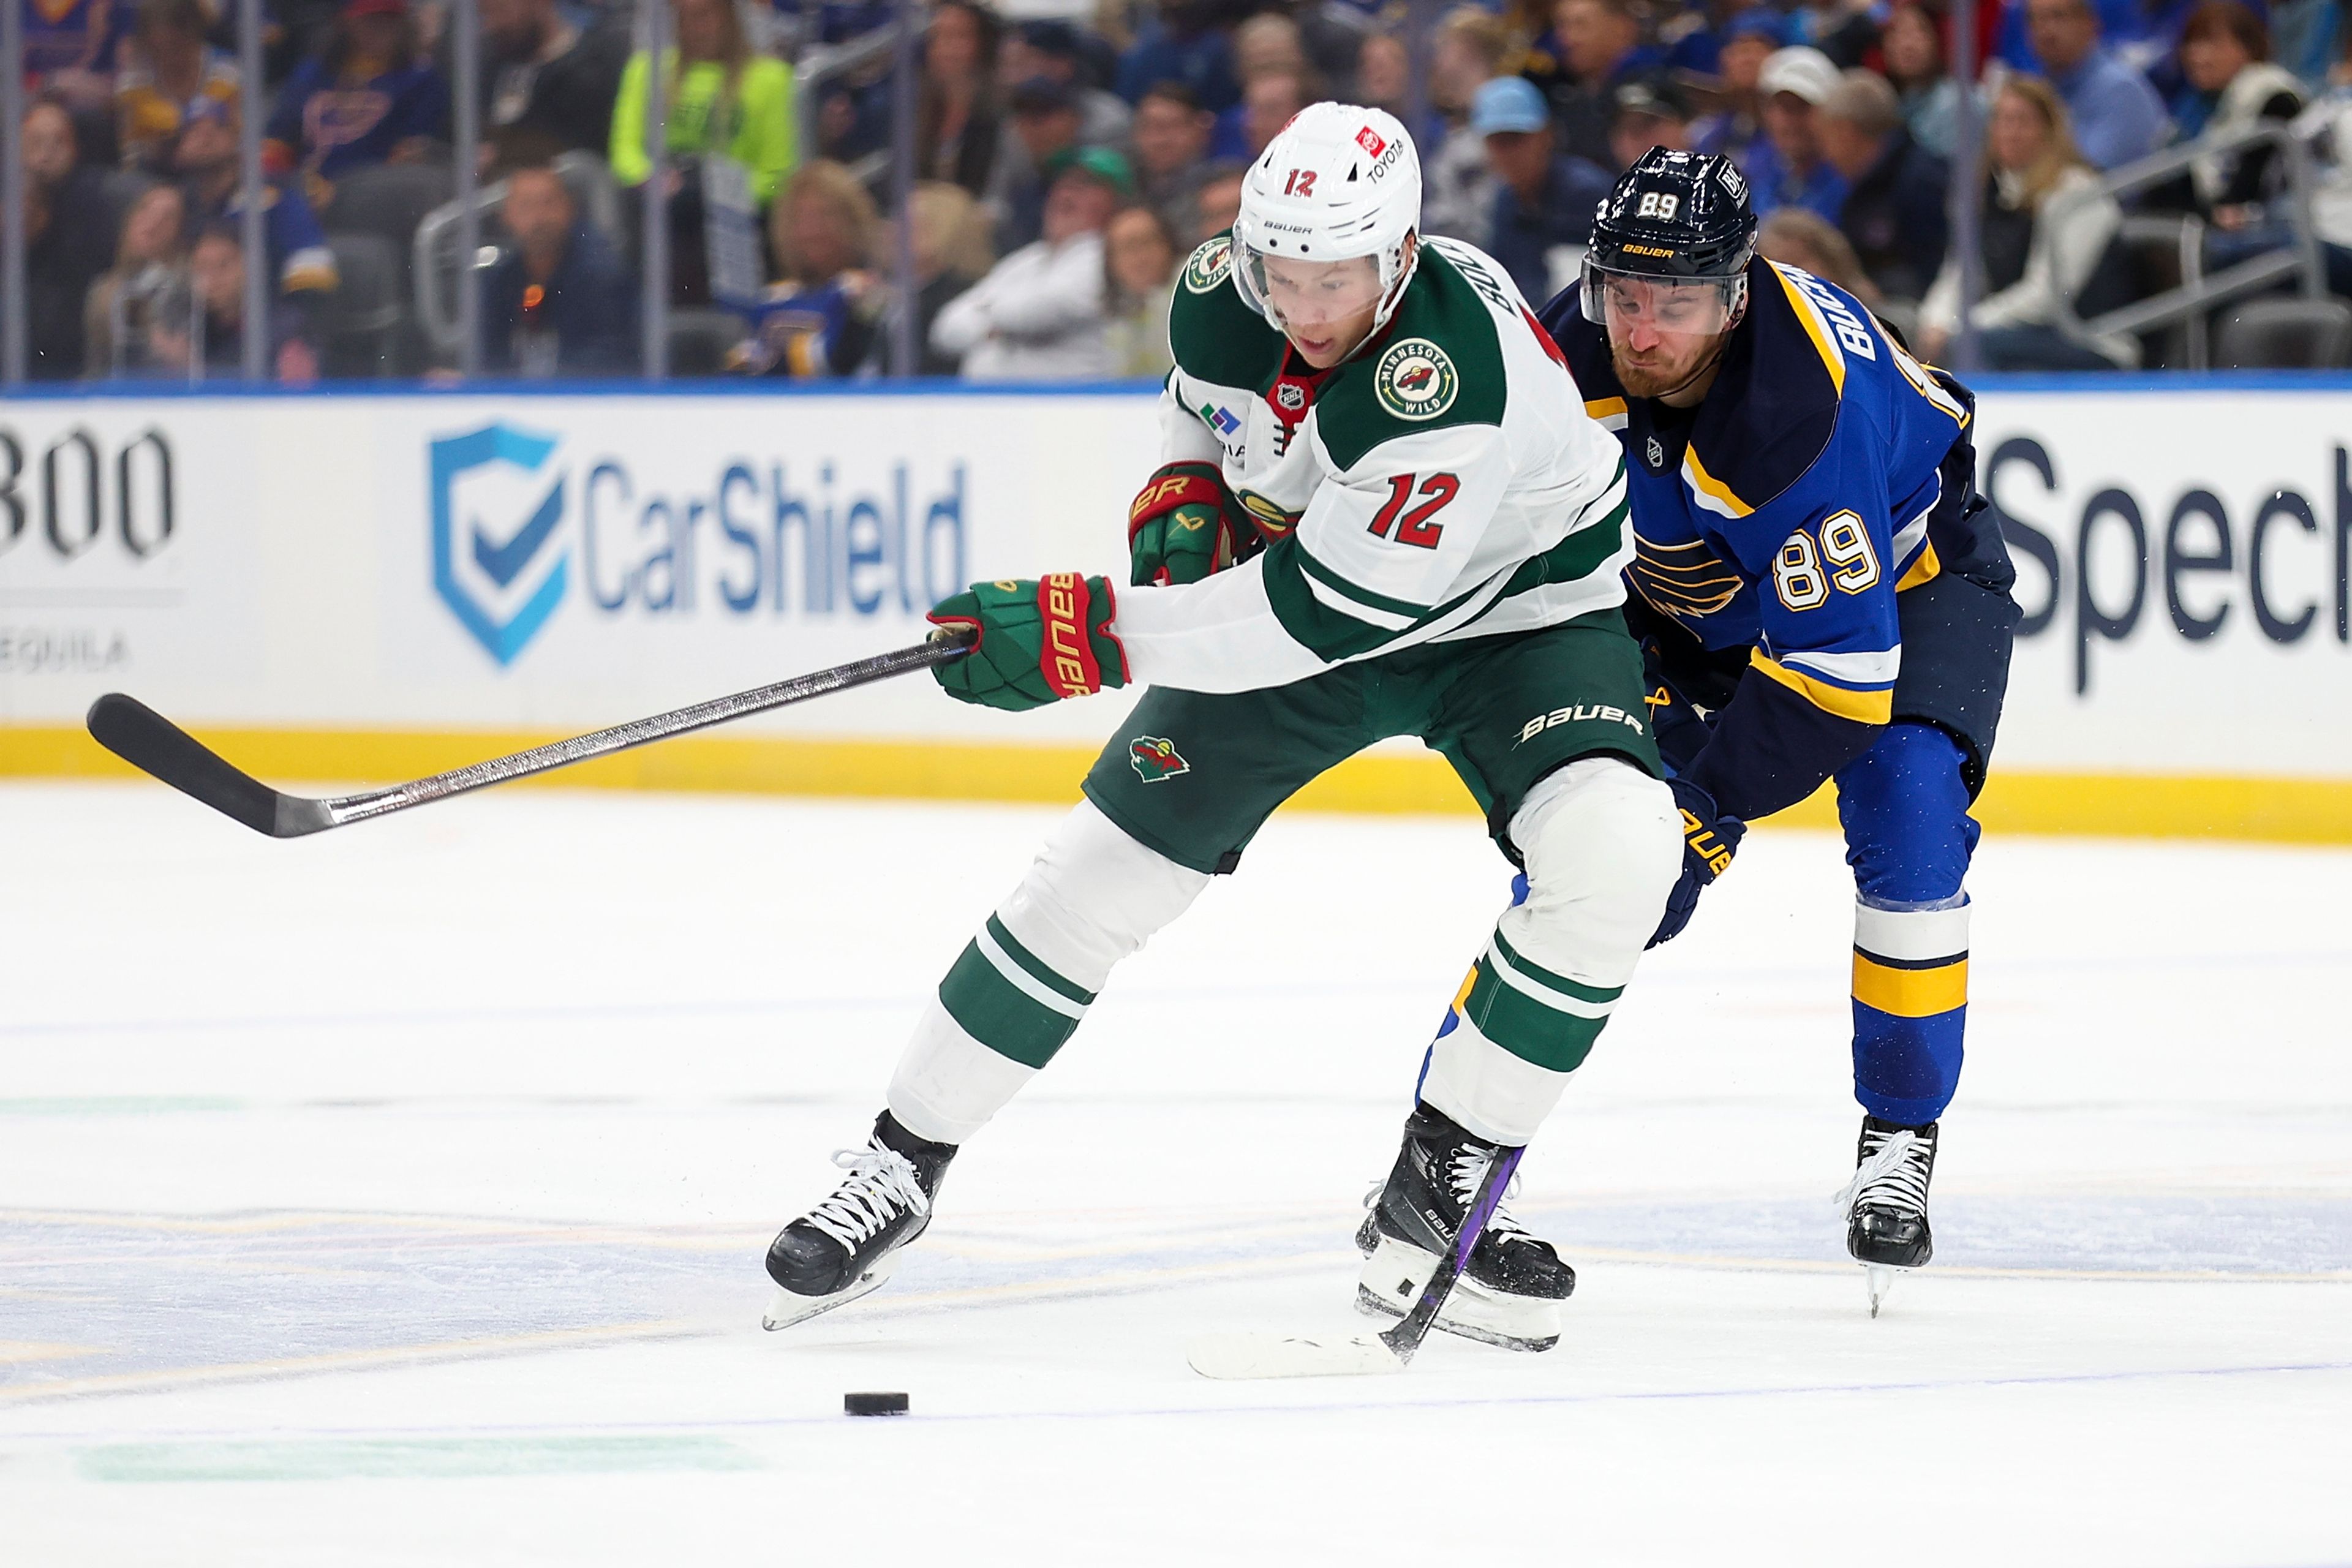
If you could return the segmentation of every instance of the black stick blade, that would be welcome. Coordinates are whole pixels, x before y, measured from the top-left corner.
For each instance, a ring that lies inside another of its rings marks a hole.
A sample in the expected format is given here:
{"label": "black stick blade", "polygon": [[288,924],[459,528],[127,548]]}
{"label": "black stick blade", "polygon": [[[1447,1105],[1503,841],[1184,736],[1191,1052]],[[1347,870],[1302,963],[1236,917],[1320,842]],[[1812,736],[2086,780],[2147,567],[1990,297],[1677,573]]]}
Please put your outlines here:
{"label": "black stick blade", "polygon": [[281,824],[281,803],[290,800],[240,771],[155,711],[125,694],[110,693],[98,698],[87,714],[87,728],[100,745],[137,768],[257,832],[273,837],[296,837],[329,824]]}

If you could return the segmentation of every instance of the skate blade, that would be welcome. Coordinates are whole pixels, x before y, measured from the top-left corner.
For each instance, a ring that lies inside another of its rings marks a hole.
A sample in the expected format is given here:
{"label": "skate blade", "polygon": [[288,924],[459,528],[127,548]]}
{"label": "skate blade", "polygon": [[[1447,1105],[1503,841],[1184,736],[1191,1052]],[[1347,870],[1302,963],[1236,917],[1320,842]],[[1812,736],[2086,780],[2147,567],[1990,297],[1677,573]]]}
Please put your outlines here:
{"label": "skate blade", "polygon": [[[1539,1352],[1555,1347],[1561,1334],[1559,1301],[1500,1296],[1466,1277],[1459,1279],[1432,1324],[1437,1330],[1475,1342],[1521,1352]],[[1436,1261],[1418,1248],[1385,1237],[1360,1276],[1356,1305],[1362,1313],[1402,1320],[1416,1301]]]}
{"label": "skate blade", "polygon": [[1187,1344],[1187,1360],[1195,1373],[1219,1381],[1384,1374],[1403,1372],[1405,1364],[1377,1335],[1318,1336],[1243,1332],[1202,1336]]}
{"label": "skate blade", "polygon": [[762,1317],[762,1327],[771,1331],[785,1329],[860,1299],[885,1285],[895,1270],[896,1253],[878,1260],[875,1266],[853,1283],[834,1293],[820,1297],[803,1296],[776,1286]]}
{"label": "skate blade", "polygon": [[1870,1305],[1870,1315],[1874,1321],[1880,1314],[1882,1307],[1889,1295],[1897,1278],[1911,1271],[1890,1265],[1864,1264]]}

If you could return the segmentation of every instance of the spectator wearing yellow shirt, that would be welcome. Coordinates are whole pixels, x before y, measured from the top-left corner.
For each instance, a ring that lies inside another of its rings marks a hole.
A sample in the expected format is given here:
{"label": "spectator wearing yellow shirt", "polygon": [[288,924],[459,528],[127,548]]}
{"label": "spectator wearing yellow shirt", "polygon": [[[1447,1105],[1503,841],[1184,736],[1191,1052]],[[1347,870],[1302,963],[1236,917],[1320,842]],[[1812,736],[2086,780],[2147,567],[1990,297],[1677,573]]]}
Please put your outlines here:
{"label": "spectator wearing yellow shirt", "polygon": [[240,92],[240,73],[226,53],[205,42],[210,19],[199,0],[142,0],[137,11],[133,50],[117,81],[115,99],[120,149],[125,166],[162,171],[191,110],[206,103],[235,100]]}
{"label": "spectator wearing yellow shirt", "polygon": [[[795,163],[793,84],[790,68],[776,58],[754,55],[731,0],[671,0],[676,47],[665,53],[667,151],[674,159],[723,152],[745,167],[754,203],[764,211]],[[616,177],[624,185],[642,185],[651,173],[646,131],[650,60],[646,51],[634,52],[624,73],[612,124],[609,159]]]}

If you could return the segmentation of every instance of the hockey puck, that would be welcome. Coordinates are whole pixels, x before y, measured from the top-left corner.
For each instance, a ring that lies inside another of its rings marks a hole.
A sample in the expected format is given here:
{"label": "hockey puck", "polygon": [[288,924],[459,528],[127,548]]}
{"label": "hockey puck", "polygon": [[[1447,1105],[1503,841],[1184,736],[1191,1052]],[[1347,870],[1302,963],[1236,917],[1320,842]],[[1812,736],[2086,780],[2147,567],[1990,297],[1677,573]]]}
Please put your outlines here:
{"label": "hockey puck", "polygon": [[905,1415],[909,1411],[909,1397],[905,1392],[851,1392],[844,1394],[844,1413],[855,1416],[881,1416]]}

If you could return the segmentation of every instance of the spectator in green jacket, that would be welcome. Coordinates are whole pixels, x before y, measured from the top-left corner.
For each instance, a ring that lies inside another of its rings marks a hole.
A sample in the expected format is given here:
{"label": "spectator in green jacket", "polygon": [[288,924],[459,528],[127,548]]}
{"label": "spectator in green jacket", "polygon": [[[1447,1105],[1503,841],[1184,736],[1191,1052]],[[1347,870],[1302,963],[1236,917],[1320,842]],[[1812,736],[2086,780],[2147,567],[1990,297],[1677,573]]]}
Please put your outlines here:
{"label": "spectator in green jacket", "polygon": [[[731,0],[670,0],[675,47],[665,53],[667,151],[674,159],[723,152],[745,167],[753,200],[764,212],[795,163],[793,84],[790,68],[777,58],[754,55]],[[646,128],[650,60],[643,50],[632,54],[624,74],[612,123],[610,160],[615,177],[625,185],[642,185],[651,171]]]}

